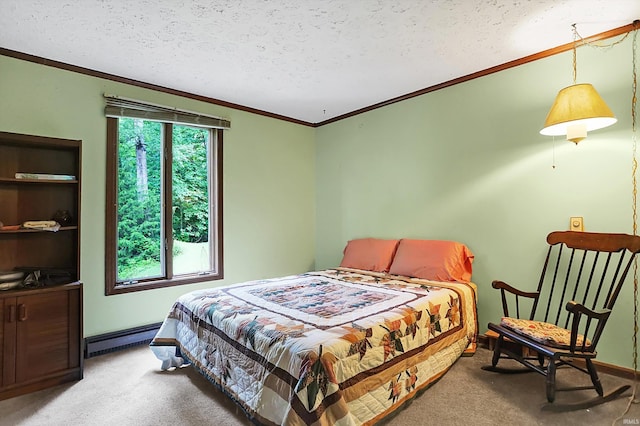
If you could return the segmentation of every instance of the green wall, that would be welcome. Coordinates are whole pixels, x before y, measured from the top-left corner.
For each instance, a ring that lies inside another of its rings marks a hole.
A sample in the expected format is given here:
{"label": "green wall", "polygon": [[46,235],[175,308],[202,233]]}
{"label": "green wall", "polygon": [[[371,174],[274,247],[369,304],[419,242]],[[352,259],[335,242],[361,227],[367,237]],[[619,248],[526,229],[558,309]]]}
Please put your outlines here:
{"label": "green wall", "polygon": [[[314,267],[315,237],[315,210],[314,129],[257,115],[22,61],[0,55],[0,129],[4,131],[83,140],[82,187],[81,278],[84,283],[84,335],[89,336],[162,321],[176,297],[190,290],[252,279],[277,276],[306,271]],[[105,92],[121,96],[229,118],[233,128],[225,132],[223,154],[224,264],[225,280],[104,297],[105,187],[106,121],[103,113]]]}
{"label": "green wall", "polygon": [[[632,232],[631,185],[631,38],[609,50],[582,48],[578,51],[578,82],[592,82],[620,120],[614,127],[593,132],[579,145],[537,134],[557,91],[571,83],[571,52],[557,55],[411,99],[315,129],[223,107],[0,56],[0,130],[83,140],[82,243],[81,277],[85,284],[85,337],[161,321],[176,297],[192,289],[336,266],[348,239],[366,237],[451,239],[466,243],[476,255],[473,280],[479,287],[480,332],[500,316],[498,293],[489,286],[492,279],[502,279],[525,289],[532,288],[545,250],[544,237],[552,230],[567,229],[570,216],[583,216],[587,231]],[[224,281],[104,297],[105,124],[102,94],[106,93],[227,117],[233,122],[224,139]],[[631,367],[633,292],[629,281],[600,346],[600,361]]]}
{"label": "green wall", "polygon": [[[543,137],[538,133],[558,90],[572,83],[571,53],[567,52],[398,103],[318,128],[316,138],[317,208],[316,267],[323,268],[338,264],[346,241],[360,237],[447,239],[465,242],[475,254],[473,281],[478,285],[480,332],[486,331],[487,322],[500,320],[499,293],[491,288],[492,279],[502,279],[524,289],[535,289],[545,250],[545,237],[550,231],[568,229],[569,216],[583,216],[586,231],[632,232],[632,205],[631,176],[632,146],[630,111],[631,103],[631,37],[609,51],[585,47],[578,49],[578,82],[592,82],[620,120],[614,127],[593,132],[577,146],[560,138]],[[629,280],[599,348],[601,361],[631,367],[633,310],[633,282]]]}

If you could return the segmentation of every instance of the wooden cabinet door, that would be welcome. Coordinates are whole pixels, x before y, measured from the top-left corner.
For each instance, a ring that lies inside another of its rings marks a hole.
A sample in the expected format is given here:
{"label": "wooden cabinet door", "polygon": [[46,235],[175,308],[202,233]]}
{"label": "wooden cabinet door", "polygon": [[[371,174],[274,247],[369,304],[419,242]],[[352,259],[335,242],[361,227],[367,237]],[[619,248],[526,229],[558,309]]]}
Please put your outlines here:
{"label": "wooden cabinet door", "polygon": [[16,366],[16,383],[45,377],[49,374],[70,368],[69,361],[70,334],[69,297],[70,291],[55,291],[44,293],[16,297],[16,320],[17,330],[16,339],[17,343]]}
{"label": "wooden cabinet door", "polygon": [[5,318],[4,303],[4,299],[0,299],[0,388],[4,387],[3,386],[4,358],[3,354],[4,350],[4,342],[3,338],[4,332],[4,323],[7,319]]}

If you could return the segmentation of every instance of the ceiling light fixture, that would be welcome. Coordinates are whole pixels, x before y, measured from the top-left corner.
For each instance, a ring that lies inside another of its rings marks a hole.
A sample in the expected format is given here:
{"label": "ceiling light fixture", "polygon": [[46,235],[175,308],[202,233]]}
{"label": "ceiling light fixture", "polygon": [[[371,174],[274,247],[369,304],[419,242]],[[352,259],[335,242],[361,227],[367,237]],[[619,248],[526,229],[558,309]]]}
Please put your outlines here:
{"label": "ceiling light fixture", "polygon": [[618,122],[613,113],[591,84],[576,84],[577,69],[576,48],[578,35],[575,24],[573,24],[574,41],[573,46],[573,85],[560,90],[548,114],[543,129],[539,132],[543,135],[552,136],[566,135],[567,140],[577,143],[586,138],[588,131],[600,129]]}

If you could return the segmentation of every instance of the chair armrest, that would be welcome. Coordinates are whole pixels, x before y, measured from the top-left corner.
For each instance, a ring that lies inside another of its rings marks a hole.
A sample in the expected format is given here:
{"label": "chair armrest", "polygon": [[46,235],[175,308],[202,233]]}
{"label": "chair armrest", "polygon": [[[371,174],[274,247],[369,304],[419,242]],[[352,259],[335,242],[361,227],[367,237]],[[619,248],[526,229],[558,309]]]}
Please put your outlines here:
{"label": "chair armrest", "polygon": [[539,292],[525,292],[517,289],[502,281],[498,280],[494,280],[492,283],[492,287],[496,289],[504,290],[512,294],[519,296],[531,298],[536,298],[539,296]]}
{"label": "chair armrest", "polygon": [[[566,308],[571,314],[572,318],[570,348],[572,352],[578,349],[581,351],[593,351],[595,348],[606,323],[608,318],[612,311],[608,309],[593,310],[573,301],[566,303]],[[587,336],[589,336],[589,330],[591,326],[592,320],[595,320],[595,330],[592,334],[591,342],[587,343]],[[577,340],[578,334],[584,335],[584,341],[579,345]],[[587,318],[586,323],[581,325],[581,319],[584,314]]]}
{"label": "chair armrest", "polygon": [[[520,304],[519,297],[523,297],[536,300],[539,296],[539,292],[524,292],[515,288],[504,282],[499,280],[494,280],[492,283],[492,288],[500,289],[504,316],[509,318],[509,305],[516,308],[516,317],[520,318]],[[507,293],[513,295],[507,298]]]}
{"label": "chair armrest", "polygon": [[569,301],[566,306],[566,310],[570,312],[575,315],[579,313],[587,315],[590,318],[600,320],[605,319],[609,316],[612,311],[609,309],[592,310],[579,303],[573,301]]}

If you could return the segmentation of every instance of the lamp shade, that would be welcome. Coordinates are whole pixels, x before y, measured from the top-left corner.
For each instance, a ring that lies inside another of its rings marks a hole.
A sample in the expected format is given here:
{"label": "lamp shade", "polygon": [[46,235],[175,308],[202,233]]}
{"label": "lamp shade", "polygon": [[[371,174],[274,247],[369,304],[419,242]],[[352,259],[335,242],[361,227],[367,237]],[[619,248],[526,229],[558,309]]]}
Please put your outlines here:
{"label": "lamp shade", "polygon": [[547,136],[567,135],[567,139],[577,143],[586,137],[586,132],[610,126],[617,121],[613,113],[591,84],[576,84],[560,90],[547,116],[544,126],[540,133]]}

